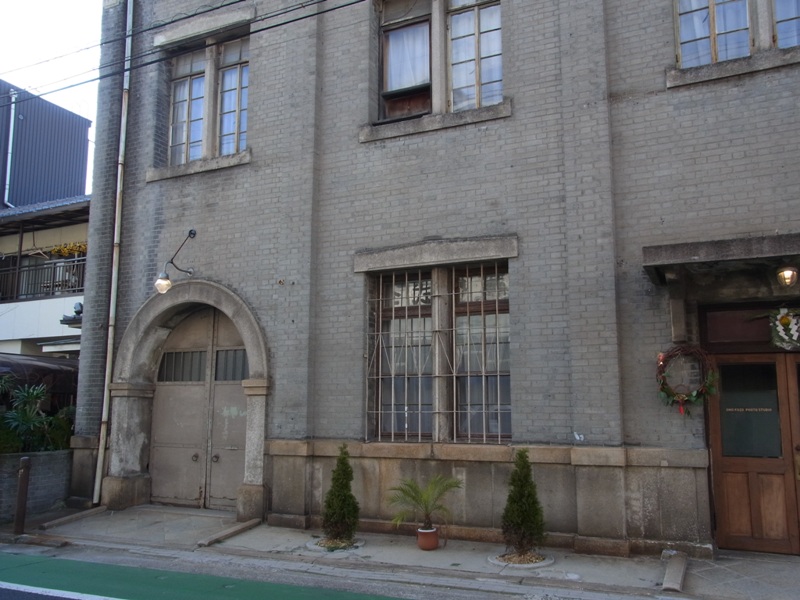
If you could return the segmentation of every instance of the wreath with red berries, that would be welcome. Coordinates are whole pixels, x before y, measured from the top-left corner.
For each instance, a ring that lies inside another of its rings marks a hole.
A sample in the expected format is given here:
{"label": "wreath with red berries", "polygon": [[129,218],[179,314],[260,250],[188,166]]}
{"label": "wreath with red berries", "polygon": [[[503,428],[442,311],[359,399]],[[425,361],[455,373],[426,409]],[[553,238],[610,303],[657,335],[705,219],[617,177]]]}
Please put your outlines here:
{"label": "wreath with red berries", "polygon": [[[716,393],[716,373],[713,368],[713,363],[709,355],[699,347],[687,345],[677,345],[665,352],[659,354],[656,378],[659,385],[659,397],[666,406],[678,405],[680,414],[690,416],[690,405],[702,405],[706,398]],[[678,358],[688,358],[696,361],[700,369],[700,377],[703,382],[697,389],[690,389],[682,384],[674,385],[670,383],[668,378],[670,363]]]}

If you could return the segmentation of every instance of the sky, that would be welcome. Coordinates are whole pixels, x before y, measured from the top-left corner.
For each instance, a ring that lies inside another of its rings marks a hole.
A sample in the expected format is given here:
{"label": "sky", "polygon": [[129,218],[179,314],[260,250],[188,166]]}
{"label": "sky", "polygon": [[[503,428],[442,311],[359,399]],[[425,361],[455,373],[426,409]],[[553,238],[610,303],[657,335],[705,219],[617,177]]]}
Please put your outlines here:
{"label": "sky", "polygon": [[[3,0],[0,4],[0,79],[33,94],[43,94],[44,99],[95,122],[97,85],[95,78],[100,55],[99,46],[103,0],[51,0],[21,1]],[[89,131],[89,171],[87,179],[87,194],[91,189],[91,171],[94,149],[94,126]],[[82,84],[63,91],[54,91],[77,83]]]}

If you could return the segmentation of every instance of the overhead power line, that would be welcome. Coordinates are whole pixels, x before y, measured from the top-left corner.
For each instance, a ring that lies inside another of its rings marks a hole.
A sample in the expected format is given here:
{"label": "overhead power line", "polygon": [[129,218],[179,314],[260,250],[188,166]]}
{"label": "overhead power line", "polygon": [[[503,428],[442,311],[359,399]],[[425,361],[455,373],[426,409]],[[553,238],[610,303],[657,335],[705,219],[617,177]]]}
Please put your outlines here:
{"label": "overhead power line", "polygon": [[[366,0],[351,0],[342,4],[323,9],[249,31],[233,38],[237,39],[268,31],[321,15],[362,3]],[[27,98],[18,98],[17,104],[84,85],[104,79],[120,75],[126,72],[125,67],[100,74],[96,77],[83,81],[38,94],[32,94]],[[307,0],[292,6],[255,17],[250,23],[262,21],[326,2],[328,0]],[[130,66],[127,70],[132,71],[164,62],[172,59],[172,56],[163,56],[150,61],[138,62]],[[145,31],[154,30],[190,17],[181,17],[168,23],[152,25],[132,35],[138,35]],[[131,58],[131,61],[141,61],[141,59],[161,52],[161,50],[149,50]],[[116,60],[100,66],[99,69],[107,69],[124,63],[124,60]],[[235,0],[229,4],[217,6],[221,8],[244,0]],[[9,106],[10,102],[0,103],[0,109]],[[120,41],[126,39],[128,35],[116,39]]]}
{"label": "overhead power line", "polygon": [[[200,15],[243,2],[248,0],[231,0],[230,2],[208,7],[199,8],[194,13],[184,13],[174,16],[170,21],[157,22],[151,25],[133,31],[131,35],[136,35],[176,23]],[[103,43],[114,43],[126,39],[128,34],[119,37],[111,38],[103,41],[59,56],[48,58],[26,66],[20,66],[5,72],[1,75],[4,79],[8,74],[23,70],[30,69],[59,60],[65,59],[83,52],[100,47]],[[74,76],[82,75],[86,73],[81,73]]]}

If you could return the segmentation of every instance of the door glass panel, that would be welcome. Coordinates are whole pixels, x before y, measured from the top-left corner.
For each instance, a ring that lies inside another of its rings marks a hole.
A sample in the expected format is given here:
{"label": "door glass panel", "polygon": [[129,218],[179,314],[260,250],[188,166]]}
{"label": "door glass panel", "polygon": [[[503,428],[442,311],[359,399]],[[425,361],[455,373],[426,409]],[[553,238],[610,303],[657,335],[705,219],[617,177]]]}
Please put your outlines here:
{"label": "door glass panel", "polygon": [[773,458],[781,458],[781,435],[776,368],[774,364],[738,364],[720,366],[720,407],[723,456],[738,457]]}

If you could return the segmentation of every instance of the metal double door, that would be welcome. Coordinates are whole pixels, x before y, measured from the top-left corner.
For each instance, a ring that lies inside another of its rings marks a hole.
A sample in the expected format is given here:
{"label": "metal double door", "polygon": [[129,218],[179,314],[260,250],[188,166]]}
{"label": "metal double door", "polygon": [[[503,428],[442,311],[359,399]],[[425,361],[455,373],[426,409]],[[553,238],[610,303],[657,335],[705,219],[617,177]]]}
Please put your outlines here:
{"label": "metal double door", "polygon": [[246,423],[246,401],[241,384],[242,375],[230,379],[231,369],[222,369],[231,353],[243,354],[241,337],[232,322],[217,310],[209,308],[193,314],[174,329],[165,343],[153,403],[150,463],[151,487],[151,501],[166,504],[228,510],[235,508],[237,494],[244,477],[244,450]]}

